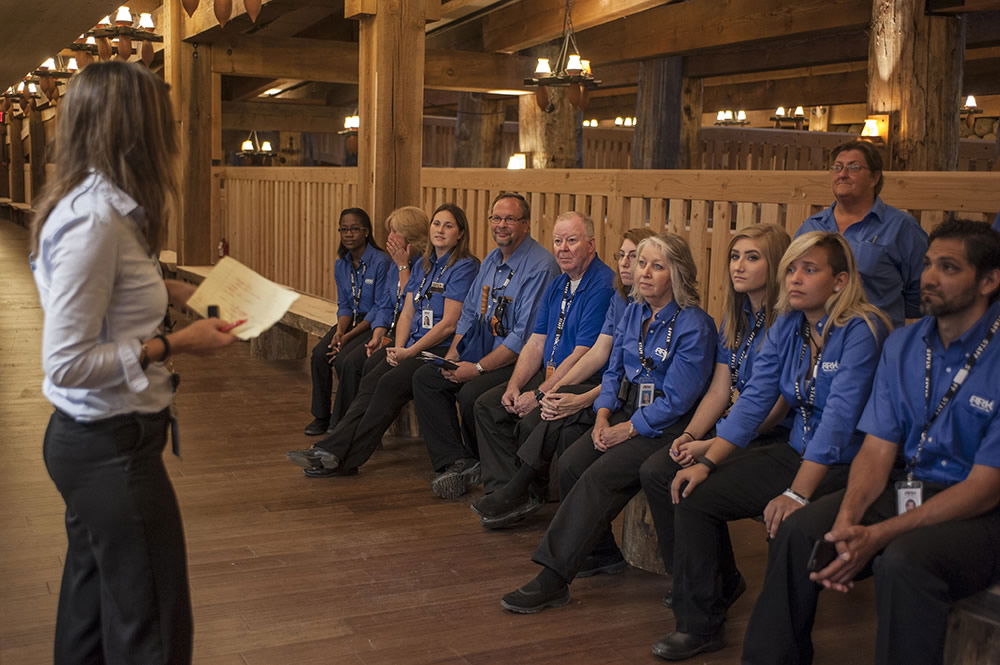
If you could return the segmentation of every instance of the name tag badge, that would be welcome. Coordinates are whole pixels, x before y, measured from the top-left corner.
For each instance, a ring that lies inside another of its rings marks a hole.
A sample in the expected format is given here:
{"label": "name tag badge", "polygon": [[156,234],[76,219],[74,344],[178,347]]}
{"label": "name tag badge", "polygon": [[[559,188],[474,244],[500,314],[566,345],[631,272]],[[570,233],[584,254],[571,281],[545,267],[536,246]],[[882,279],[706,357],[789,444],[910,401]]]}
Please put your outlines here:
{"label": "name tag badge", "polygon": [[899,481],[895,483],[897,503],[897,514],[901,515],[921,505],[922,501],[922,481]]}
{"label": "name tag badge", "polygon": [[645,407],[651,404],[653,400],[655,391],[655,383],[639,383],[639,390],[637,408]]}
{"label": "name tag badge", "polygon": [[444,284],[440,282],[432,282],[429,291],[431,293],[440,294],[444,292]]}
{"label": "name tag badge", "polygon": [[553,375],[555,370],[555,367],[551,365],[547,365],[545,371],[545,376],[546,380],[550,379]]}
{"label": "name tag badge", "polygon": [[429,309],[423,309],[421,312],[421,325],[422,329],[428,330],[432,328],[434,324],[433,321],[433,310]]}

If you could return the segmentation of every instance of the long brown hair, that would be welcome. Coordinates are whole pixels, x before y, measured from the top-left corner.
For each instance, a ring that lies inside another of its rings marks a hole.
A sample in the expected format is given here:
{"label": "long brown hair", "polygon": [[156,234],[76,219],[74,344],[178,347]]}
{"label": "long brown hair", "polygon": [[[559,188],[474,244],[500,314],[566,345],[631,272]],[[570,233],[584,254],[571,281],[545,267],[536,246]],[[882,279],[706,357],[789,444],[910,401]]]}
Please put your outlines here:
{"label": "long brown hair", "polygon": [[45,186],[32,225],[32,253],[36,253],[41,229],[55,206],[86,178],[91,170],[99,173],[143,208],[146,218],[145,237],[151,256],[159,255],[168,213],[176,200],[177,190],[174,162],[177,152],[176,129],[166,84],[142,65],[110,61],[91,64],[71,79],[67,92],[60,105],[57,120],[55,175]]}
{"label": "long brown hair", "polygon": [[[741,229],[732,237],[727,250],[727,257],[730,255],[736,242],[742,239],[748,239],[756,245],[767,264],[767,277],[764,300],[765,328],[769,328],[776,317],[776,304],[781,286],[783,275],[778,276],[778,267],[782,257],[791,242],[789,236],[783,227],[773,224],[756,224]],[[724,308],[723,337],[728,348],[736,349],[739,341],[748,331],[746,318],[743,313],[748,296],[737,292],[729,278]]]}
{"label": "long brown hair", "polygon": [[[445,211],[450,213],[455,219],[461,235],[455,247],[449,257],[445,267],[449,267],[459,260],[470,257],[475,258],[469,248],[470,241],[467,217],[463,208],[452,202],[446,202],[438,206],[430,216],[431,222],[439,212]],[[431,260],[434,255],[435,249],[431,243],[427,242],[426,248],[423,254],[423,268],[425,272],[431,270]]]}
{"label": "long brown hair", "polygon": [[[645,227],[634,227],[625,231],[622,242],[629,240],[638,247],[639,243],[643,240],[654,235],[654,231]],[[628,301],[632,286],[626,287],[622,281],[616,264],[615,266],[615,279],[616,287],[624,300]]]}

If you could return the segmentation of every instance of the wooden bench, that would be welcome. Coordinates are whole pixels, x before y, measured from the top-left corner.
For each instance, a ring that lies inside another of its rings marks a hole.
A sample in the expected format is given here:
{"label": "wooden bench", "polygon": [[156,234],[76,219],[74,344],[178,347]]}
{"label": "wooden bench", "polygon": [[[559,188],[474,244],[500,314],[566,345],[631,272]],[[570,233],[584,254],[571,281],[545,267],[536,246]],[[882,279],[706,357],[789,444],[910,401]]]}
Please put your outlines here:
{"label": "wooden bench", "polygon": [[15,223],[26,228],[30,226],[31,220],[35,212],[31,205],[26,203],[11,201],[7,203],[10,209],[10,219]]}
{"label": "wooden bench", "polygon": [[995,665],[1000,662],[1000,583],[987,590],[956,603],[950,615],[946,641],[944,663],[948,665]]}
{"label": "wooden bench", "polygon": [[[258,337],[250,340],[251,357],[261,360],[294,360],[306,358],[311,346],[309,336],[323,337],[337,322],[337,302],[299,293],[300,297],[296,300],[278,323]],[[167,272],[173,272],[177,279],[200,285],[213,266],[176,266],[176,257],[161,251],[161,261]],[[394,436],[419,437],[419,428],[412,402],[399,415],[388,434]]]}

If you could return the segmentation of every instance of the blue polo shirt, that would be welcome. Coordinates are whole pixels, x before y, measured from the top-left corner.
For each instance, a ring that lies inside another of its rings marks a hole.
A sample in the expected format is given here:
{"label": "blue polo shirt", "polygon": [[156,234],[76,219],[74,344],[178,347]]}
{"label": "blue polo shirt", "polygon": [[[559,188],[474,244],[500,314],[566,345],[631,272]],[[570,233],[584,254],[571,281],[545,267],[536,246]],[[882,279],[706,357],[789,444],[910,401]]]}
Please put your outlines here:
{"label": "blue polo shirt", "polygon": [[[804,459],[825,465],[850,463],[860,446],[863,436],[856,427],[869,395],[885,331],[881,322],[876,323],[880,335],[873,335],[864,318],[854,317],[845,326],[832,328],[827,335],[815,381],[815,398],[806,429],[799,398],[796,393],[796,382],[801,381],[799,393],[806,400],[809,393],[807,378],[812,374],[813,366],[808,353],[803,356],[803,313],[796,311],[780,316],[768,331],[763,346],[757,355],[752,376],[727,416],[717,423],[716,434],[739,447],[744,447],[755,438],[757,429],[772,409],[779,395],[785,399],[794,414],[789,443]],[[827,321],[825,316],[819,325],[821,332]]]}
{"label": "blue polo shirt", "polygon": [[[465,342],[460,353],[461,361],[476,362],[502,344],[514,353],[519,353],[533,330],[535,316],[542,296],[551,279],[560,272],[554,257],[529,236],[525,238],[509,258],[505,260],[500,248],[496,248],[487,255],[467,294],[455,334],[463,336]],[[507,299],[504,321],[508,334],[497,338],[484,330],[490,320],[500,297]],[[486,314],[481,314],[482,292],[484,286],[490,288]],[[472,337],[484,335],[490,339],[479,339],[470,344]],[[479,326],[480,330],[473,330],[474,326]]]}
{"label": "blue polo shirt", "polygon": [[[880,359],[872,393],[858,427],[864,432],[902,446],[903,459],[908,461],[916,454],[922,430],[929,415],[934,411],[968,356],[972,354],[1000,313],[1000,301],[993,304],[976,324],[945,348],[938,335],[936,319],[929,316],[893,333],[888,339]],[[965,479],[975,464],[1000,468],[1000,425],[997,414],[1000,408],[1000,332],[987,347],[955,396],[933,423],[927,434],[927,442],[914,470],[915,479],[952,485]],[[924,389],[926,354],[928,346],[932,353],[930,399],[925,401]]]}
{"label": "blue polo shirt", "polygon": [[[740,392],[744,390],[752,374],[755,359],[763,345],[767,330],[763,321],[751,340],[751,335],[755,328],[758,319],[752,310],[748,299],[744,299],[743,315],[746,320],[746,327],[737,349],[730,349],[726,344],[723,326],[720,325],[715,359],[716,363],[724,365],[731,369],[734,356],[736,365],[737,379],[734,388]],[[759,314],[763,318],[763,311]]]}
{"label": "blue polo shirt", "polygon": [[[437,325],[443,318],[445,301],[447,299],[463,302],[477,273],[479,262],[475,257],[461,258],[448,267],[451,251],[438,258],[435,254],[429,268],[425,270],[423,258],[418,258],[411,272],[411,276],[406,288],[406,294],[413,299],[414,312],[407,346],[411,345],[424,336],[430,329],[422,326],[422,310],[430,308],[433,313],[433,325]],[[441,344],[451,344],[449,338]]]}
{"label": "blue polo shirt", "polygon": [[[593,406],[595,412],[601,408],[617,411],[624,405],[618,398],[619,383],[623,377],[636,385],[650,380],[662,394],[647,406],[637,409],[630,419],[635,429],[643,437],[656,437],[693,407],[702,396],[712,375],[716,336],[714,322],[700,307],[690,306],[682,309],[673,301],[657,313],[650,323],[644,343],[644,355],[653,361],[652,369],[644,368],[640,360],[638,344],[643,324],[653,314],[647,303],[631,303],[626,307],[623,320],[617,329],[608,366],[604,373],[600,393]],[[674,324],[668,349],[666,339],[672,318]]]}
{"label": "blue polo shirt", "polygon": [[[863,219],[847,228],[843,235],[851,247],[869,301],[886,313],[895,328],[904,325],[906,318],[920,317],[920,277],[923,270],[923,261],[928,245],[928,236],[911,215],[885,204],[880,198],[876,198],[872,208]],[[805,220],[796,233],[796,237],[808,231],[839,232],[834,215],[835,203],[823,211]]]}
{"label": "blue polo shirt", "polygon": [[[402,303],[406,284],[400,292],[398,288],[399,280],[399,269],[395,262],[390,262],[382,290],[376,296],[374,306],[366,315],[364,320],[369,322],[372,329],[380,327],[388,330],[393,327],[402,309]],[[408,262],[412,273],[413,263],[420,258],[409,257]]]}
{"label": "blue polo shirt", "polygon": [[624,317],[624,310],[631,301],[624,298],[619,290],[615,288],[615,292],[609,303],[603,325],[600,334],[613,337],[617,327]]}
{"label": "blue polo shirt", "polygon": [[[543,356],[543,366],[557,366],[578,346],[591,347],[601,332],[610,300],[614,292],[614,272],[595,255],[581,278],[575,292],[571,292],[569,276],[564,273],[555,278],[546,289],[535,322],[534,334],[546,334]],[[560,313],[565,305],[564,327],[558,345],[554,347]]]}
{"label": "blue polo shirt", "polygon": [[[357,316],[359,321],[375,307],[376,295],[384,290],[386,277],[392,261],[386,253],[368,244],[358,267],[354,267],[349,253],[338,259],[334,267],[334,276],[338,297],[338,316]],[[359,296],[356,304],[352,294],[352,275],[355,282],[355,293]]]}
{"label": "blue polo shirt", "polygon": [[997,231],[1000,232],[1000,213],[998,213],[992,224],[992,228]]}

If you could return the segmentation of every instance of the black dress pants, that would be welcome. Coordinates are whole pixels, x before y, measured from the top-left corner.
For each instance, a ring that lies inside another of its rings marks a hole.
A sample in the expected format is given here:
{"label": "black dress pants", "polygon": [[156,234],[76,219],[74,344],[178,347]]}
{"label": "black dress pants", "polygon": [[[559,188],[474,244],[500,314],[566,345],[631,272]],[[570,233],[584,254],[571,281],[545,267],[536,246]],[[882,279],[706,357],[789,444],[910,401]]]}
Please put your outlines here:
{"label": "black dress pants", "polygon": [[[894,539],[859,575],[858,580],[874,572],[878,621],[875,662],[881,665],[925,665],[942,663],[948,614],[952,603],[986,588],[1000,580],[1000,508],[977,517],[919,528]],[[844,491],[829,494],[791,515],[780,528],[771,548],[763,588],[752,613],[743,647],[743,663],[753,665],[769,664],[806,665],[813,660],[813,648],[810,636],[821,586],[808,579],[807,562],[814,542],[830,530],[839,510]],[[895,490],[891,482],[863,516],[862,524],[869,525],[896,515]],[[934,493],[925,487],[925,500]]]}
{"label": "black dress pants", "polygon": [[[592,407],[586,407],[571,415],[557,420],[542,420],[540,410],[536,410],[526,415],[521,421],[517,429],[519,445],[517,455],[521,463],[529,465],[537,471],[543,471],[557,454],[561,455],[571,445],[593,427],[595,420],[595,414]],[[598,384],[587,383],[559,387],[559,392],[564,393],[582,394],[588,392]]]}
{"label": "black dress pants", "polygon": [[[385,361],[386,352],[383,348],[368,359],[357,395],[334,429],[315,445],[336,455],[341,462],[341,469],[357,468],[366,462],[376,450],[384,435],[407,402],[412,399],[412,378],[415,372],[426,364],[418,358],[406,359],[394,367]],[[436,347],[429,351],[439,355],[447,351],[447,347]]]}
{"label": "black dress pants", "polygon": [[[553,570],[567,581],[572,581],[585,558],[590,554],[602,557],[620,554],[610,529],[611,522],[640,489],[639,469],[647,458],[671,442],[684,430],[690,418],[689,413],[673,424],[658,438],[635,437],[601,452],[594,448],[590,428],[568,448],[560,459],[560,485],[562,501],[532,559],[537,563]],[[627,421],[633,412],[630,408],[614,412],[610,420],[612,425]]]}
{"label": "black dress pants", "polygon": [[[479,456],[475,429],[475,401],[486,391],[509,380],[515,366],[509,365],[480,375],[465,383],[455,383],[444,378],[436,366],[427,365],[418,369],[413,376],[413,395],[422,436],[425,440],[434,470],[439,471],[461,458],[475,458]],[[455,408],[456,400],[461,417],[461,424]]]}
{"label": "black dress pants", "polygon": [[68,545],[59,599],[53,663],[57,665],[185,665],[191,662],[193,633],[183,530],[176,498],[162,460],[168,417],[166,411],[156,414],[128,414],[90,423],[79,423],[57,410],[50,418],[44,441],[44,458],[49,473],[65,502]]}
{"label": "black dress pants", "polygon": [[[673,508],[676,533],[673,566],[673,610],[678,631],[700,635],[713,635],[724,623],[726,612],[725,599],[732,591],[739,579],[728,531],[728,521],[759,516],[769,502],[788,488],[798,471],[801,461],[797,452],[786,442],[748,450],[727,460],[687,497]],[[845,487],[849,467],[845,465],[830,466],[813,497],[818,497]],[[662,499],[658,497],[650,502],[660,504]],[[654,513],[654,521],[660,517]]]}
{"label": "black dress pants", "polygon": [[[523,419],[508,412],[501,403],[501,399],[507,388],[507,383],[503,383],[488,390],[478,397],[474,406],[476,432],[482,469],[483,484],[486,492],[492,492],[508,483],[517,471],[517,453]],[[522,387],[522,392],[534,391],[544,380],[544,372],[539,371]],[[540,410],[536,408],[532,413],[536,413]]]}
{"label": "black dress pants", "polygon": [[[367,355],[364,344],[370,338],[370,334],[361,334],[351,339],[340,351],[331,366],[328,356],[330,342],[337,329],[334,325],[312,349],[310,362],[312,382],[311,412],[314,418],[330,421],[331,426],[337,423],[346,411],[357,392]],[[331,406],[333,395],[333,371],[337,371],[338,387],[335,400]]]}

